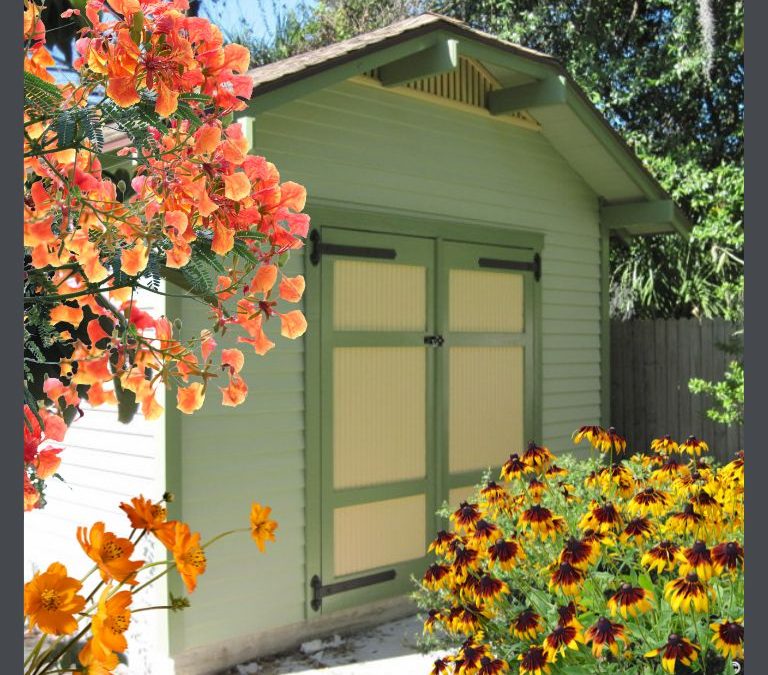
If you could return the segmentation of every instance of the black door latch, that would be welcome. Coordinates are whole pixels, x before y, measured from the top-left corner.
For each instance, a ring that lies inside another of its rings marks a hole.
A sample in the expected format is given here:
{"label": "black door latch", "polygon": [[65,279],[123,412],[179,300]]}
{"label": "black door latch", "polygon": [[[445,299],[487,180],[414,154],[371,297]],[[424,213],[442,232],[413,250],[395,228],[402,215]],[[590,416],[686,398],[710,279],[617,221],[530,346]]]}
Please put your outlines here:
{"label": "black door latch", "polygon": [[424,344],[435,347],[441,347],[444,343],[444,337],[440,335],[429,335],[424,337]]}

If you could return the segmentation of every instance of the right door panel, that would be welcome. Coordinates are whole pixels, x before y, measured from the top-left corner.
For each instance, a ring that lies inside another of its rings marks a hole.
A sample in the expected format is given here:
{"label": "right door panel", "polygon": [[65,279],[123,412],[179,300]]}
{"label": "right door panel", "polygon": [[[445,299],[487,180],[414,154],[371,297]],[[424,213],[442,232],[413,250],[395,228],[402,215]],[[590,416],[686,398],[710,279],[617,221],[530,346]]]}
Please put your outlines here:
{"label": "right door panel", "polygon": [[475,484],[490,466],[495,472],[510,453],[521,450],[533,430],[533,290],[534,276],[530,269],[531,251],[527,249],[452,242],[442,242],[439,254],[439,322],[446,340],[441,358],[442,428],[443,471],[444,481],[441,492],[445,498],[465,493],[466,489]]}

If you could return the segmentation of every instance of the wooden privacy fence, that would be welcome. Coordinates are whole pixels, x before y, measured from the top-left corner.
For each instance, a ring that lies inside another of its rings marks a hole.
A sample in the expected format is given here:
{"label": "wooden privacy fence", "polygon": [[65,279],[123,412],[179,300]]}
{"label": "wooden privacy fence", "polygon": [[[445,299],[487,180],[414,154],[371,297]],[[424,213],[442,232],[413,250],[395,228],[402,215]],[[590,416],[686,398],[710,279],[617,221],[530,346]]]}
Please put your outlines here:
{"label": "wooden privacy fence", "polygon": [[738,449],[743,448],[743,429],[739,426],[727,427],[708,418],[705,411],[712,405],[708,396],[690,394],[687,381],[696,376],[710,381],[721,379],[732,356],[719,347],[728,342],[736,329],[735,325],[723,320],[672,319],[666,320],[611,321],[611,424],[627,437],[630,451],[648,449],[653,438],[669,433],[678,442],[691,434],[706,441],[712,453],[721,461],[728,461]]}

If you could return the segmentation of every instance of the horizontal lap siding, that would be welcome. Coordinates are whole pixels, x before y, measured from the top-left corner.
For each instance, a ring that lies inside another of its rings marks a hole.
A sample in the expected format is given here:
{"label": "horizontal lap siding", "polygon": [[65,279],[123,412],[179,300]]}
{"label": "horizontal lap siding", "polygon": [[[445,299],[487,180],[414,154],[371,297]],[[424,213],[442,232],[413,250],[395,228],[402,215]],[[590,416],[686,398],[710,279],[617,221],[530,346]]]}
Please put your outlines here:
{"label": "horizontal lap siding", "polygon": [[[191,599],[191,608],[172,616],[171,649],[175,653],[304,619],[304,357],[302,340],[291,341],[281,337],[279,318],[266,323],[265,330],[277,347],[263,356],[256,355],[250,345],[236,342],[236,333],[216,337],[219,348],[238,347],[247,356],[242,374],[250,388],[245,402],[236,408],[222,407],[218,380],[211,383],[202,409],[190,416],[168,411],[180,418],[181,512],[185,521],[206,540],[220,532],[247,525],[252,501],[270,506],[279,524],[275,543],[267,543],[267,554],[261,554],[247,533],[237,533],[218,542],[209,550],[207,569]],[[209,324],[206,307],[182,299],[178,305],[183,321],[183,334],[194,335]],[[292,256],[285,273],[291,276],[302,272],[302,253]]]}
{"label": "horizontal lap siding", "polygon": [[[47,493],[48,505],[43,509],[25,514],[25,535],[24,539],[25,577],[29,577],[34,569],[44,569],[53,561],[63,562],[71,576],[82,577],[93,565],[76,541],[77,526],[90,526],[97,521],[104,521],[107,530],[124,537],[130,533],[130,523],[118,504],[140,494],[159,500],[165,489],[164,434],[162,421],[147,422],[139,412],[129,425],[118,422],[116,409],[106,406],[91,408],[86,402],[82,407],[85,415],[73,422],[63,443],[62,462],[59,472],[67,482],[49,479]],[[165,619],[162,612],[143,612],[132,619],[128,656],[133,674],[167,672],[163,654],[167,651]],[[165,557],[165,548],[146,537],[134,554],[133,559],[158,560]],[[166,604],[167,591],[162,581],[142,593],[141,606]],[[164,313],[164,302],[161,296],[140,293],[136,298],[140,307],[157,315]],[[93,585],[88,583],[85,590],[89,592]]]}

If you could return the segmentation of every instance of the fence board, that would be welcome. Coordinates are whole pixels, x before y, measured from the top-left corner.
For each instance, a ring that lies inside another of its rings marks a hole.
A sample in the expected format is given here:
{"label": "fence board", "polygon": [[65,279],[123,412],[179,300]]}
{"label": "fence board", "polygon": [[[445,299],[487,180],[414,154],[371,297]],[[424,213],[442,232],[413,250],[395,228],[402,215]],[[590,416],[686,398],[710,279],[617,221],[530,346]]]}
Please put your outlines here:
{"label": "fence board", "polygon": [[728,461],[743,445],[743,429],[739,426],[726,427],[707,418],[706,411],[712,404],[706,397],[691,394],[687,388],[690,377],[701,377],[708,380],[721,380],[732,357],[721,349],[728,341],[736,328],[733,324],[722,320],[681,319],[677,320],[638,320],[623,322],[615,320],[611,322],[611,424],[626,435],[630,448],[634,451],[647,450],[652,439],[666,433],[681,441],[691,434],[707,441],[718,459]]}

